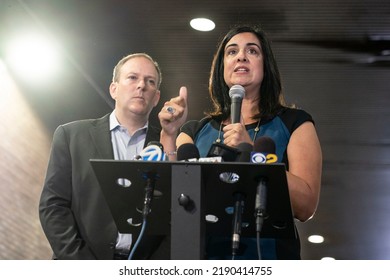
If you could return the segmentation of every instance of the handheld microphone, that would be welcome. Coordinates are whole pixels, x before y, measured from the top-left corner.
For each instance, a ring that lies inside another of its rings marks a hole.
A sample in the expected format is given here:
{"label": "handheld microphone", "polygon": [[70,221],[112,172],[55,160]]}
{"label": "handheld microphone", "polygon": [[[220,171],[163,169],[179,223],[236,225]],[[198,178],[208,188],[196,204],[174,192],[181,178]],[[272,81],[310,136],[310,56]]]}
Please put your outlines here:
{"label": "handheld microphone", "polygon": [[[241,109],[242,101],[245,95],[245,90],[243,86],[239,85],[233,85],[229,91],[229,95],[231,99],[231,123],[239,123],[240,121]],[[221,156],[224,161],[235,161],[237,157],[238,151],[237,149],[228,146],[220,143],[214,143],[211,147],[208,153],[207,157],[217,156]]]}
{"label": "handheld microphone", "polygon": [[229,91],[229,95],[231,99],[231,123],[238,123],[240,122],[240,118],[242,101],[245,95],[245,90],[243,86],[239,85],[233,85],[230,89]]}

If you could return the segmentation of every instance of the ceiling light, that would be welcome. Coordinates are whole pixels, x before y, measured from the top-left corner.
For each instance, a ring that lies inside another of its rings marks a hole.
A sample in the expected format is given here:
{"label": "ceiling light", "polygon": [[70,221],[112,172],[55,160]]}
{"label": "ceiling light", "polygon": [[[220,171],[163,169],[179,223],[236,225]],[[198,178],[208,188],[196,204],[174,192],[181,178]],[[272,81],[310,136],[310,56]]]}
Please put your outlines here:
{"label": "ceiling light", "polygon": [[325,257],[321,258],[321,260],[335,260],[335,258],[331,257]]}
{"label": "ceiling light", "polygon": [[309,242],[318,244],[319,243],[323,243],[324,241],[324,237],[320,235],[312,235],[308,237],[308,240]]}
{"label": "ceiling light", "polygon": [[215,23],[209,19],[203,18],[195,18],[190,21],[190,24],[193,29],[200,31],[210,31],[214,29],[215,27]]}

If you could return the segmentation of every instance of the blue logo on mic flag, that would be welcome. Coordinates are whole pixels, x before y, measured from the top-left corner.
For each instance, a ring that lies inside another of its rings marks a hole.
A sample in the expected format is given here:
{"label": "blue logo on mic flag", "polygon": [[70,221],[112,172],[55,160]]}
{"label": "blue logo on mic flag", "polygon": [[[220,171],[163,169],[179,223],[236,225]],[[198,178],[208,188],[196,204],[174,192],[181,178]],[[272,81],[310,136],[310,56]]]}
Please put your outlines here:
{"label": "blue logo on mic flag", "polygon": [[149,145],[141,151],[140,156],[142,160],[147,161],[164,161],[165,159],[165,155],[160,147],[156,145]]}

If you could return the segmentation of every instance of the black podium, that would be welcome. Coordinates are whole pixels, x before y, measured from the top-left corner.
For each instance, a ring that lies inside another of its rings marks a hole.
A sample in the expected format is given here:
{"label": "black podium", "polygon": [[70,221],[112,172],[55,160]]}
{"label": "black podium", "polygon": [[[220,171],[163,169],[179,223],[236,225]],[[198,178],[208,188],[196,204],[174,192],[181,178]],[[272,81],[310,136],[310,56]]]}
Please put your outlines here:
{"label": "black podium", "polygon": [[245,195],[245,204],[242,216],[242,229],[241,236],[248,237],[256,237],[255,226],[255,203],[256,189],[260,178],[265,178],[267,182],[267,213],[261,232],[261,237],[282,238],[295,238],[295,230],[288,190],[284,164],[260,164],[229,162],[216,163],[204,162],[160,162],[138,161],[98,160],[91,159],[90,161],[119,231],[123,233],[132,233],[136,239],[140,233],[142,218],[142,209],[144,201],[146,180],[152,178],[155,182],[154,193],[146,231],[144,235],[170,235],[171,242],[170,251],[171,259],[204,259],[206,235],[225,236],[231,236],[234,200],[234,194],[239,193]]}

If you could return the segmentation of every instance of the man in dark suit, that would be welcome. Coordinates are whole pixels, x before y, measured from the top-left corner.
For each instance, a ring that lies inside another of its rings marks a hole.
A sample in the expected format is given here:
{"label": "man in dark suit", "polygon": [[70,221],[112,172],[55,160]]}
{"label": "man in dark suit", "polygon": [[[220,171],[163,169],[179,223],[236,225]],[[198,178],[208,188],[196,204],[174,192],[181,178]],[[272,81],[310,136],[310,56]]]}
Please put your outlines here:
{"label": "man in dark suit", "polygon": [[[142,53],[137,53],[125,57],[115,66],[110,91],[111,96],[115,101],[115,108],[112,113],[97,119],[77,121],[59,126],[54,133],[50,158],[39,206],[39,212],[41,224],[54,253],[52,258],[59,259],[126,259],[133,241],[130,234],[118,234],[118,230],[101,191],[89,161],[91,159],[134,159],[149,141],[160,141],[171,161],[175,159],[175,140],[180,126],[185,122],[187,115],[187,92],[185,87],[181,88],[178,96],[166,102],[158,115],[162,129],[154,127],[149,124],[149,116],[153,108],[158,104],[160,97],[161,72],[159,66],[149,55]],[[144,252],[141,258],[149,258],[154,252]]]}

